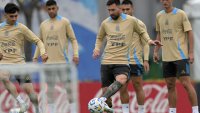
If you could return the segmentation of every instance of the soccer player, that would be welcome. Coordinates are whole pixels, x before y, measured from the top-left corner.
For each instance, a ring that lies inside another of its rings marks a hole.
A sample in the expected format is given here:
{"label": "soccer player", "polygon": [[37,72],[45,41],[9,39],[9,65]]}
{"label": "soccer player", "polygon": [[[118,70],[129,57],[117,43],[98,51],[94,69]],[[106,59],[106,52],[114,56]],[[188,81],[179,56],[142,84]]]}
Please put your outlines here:
{"label": "soccer player", "polygon": [[[160,41],[154,41],[150,39],[148,34],[145,29],[141,26],[139,25],[138,20],[134,17],[124,14],[122,12],[120,8],[120,0],[108,0],[107,3],[107,7],[110,17],[109,17],[103,21],[100,27],[99,32],[96,39],[95,48],[93,52],[93,58],[95,59],[99,57],[100,55],[100,50],[102,46],[103,40],[105,37],[106,39],[106,45],[102,56],[101,65],[101,78],[103,94],[101,98],[100,99],[104,102],[117,92],[127,81],[128,79],[128,75],[130,70],[128,58],[129,56],[129,45],[133,42],[130,40],[132,40],[134,32],[137,32],[142,39],[147,43],[154,45],[160,45]],[[107,106],[106,105],[105,111],[108,111],[113,112],[112,109]]]}
{"label": "soccer player", "polygon": [[[7,3],[4,9],[6,20],[2,23],[0,25],[0,47],[1,45],[0,51],[2,52],[3,56],[2,60],[0,62],[1,65],[24,64],[25,64],[24,51],[24,40],[28,40],[35,44],[39,47],[41,54],[43,62],[45,62],[46,61],[48,57],[45,51],[45,49],[43,44],[41,40],[30,30],[27,27],[22,24],[17,22],[17,21],[19,10],[18,6],[13,3]],[[2,81],[6,88],[16,99],[19,103],[21,108],[20,111],[23,112],[27,111],[28,107],[27,105],[17,92],[16,88],[13,83],[9,80],[10,76],[9,72],[3,71],[1,69],[0,77],[1,81]],[[39,112],[38,107],[38,102],[37,95],[34,90],[32,85],[30,76],[28,75],[24,75],[26,76],[15,76],[19,83],[22,84],[22,87],[26,93],[27,93],[30,98],[31,102],[35,105],[37,113]]]}
{"label": "soccer player", "polygon": [[[161,0],[162,6],[163,4],[164,9],[157,14],[156,18],[156,22],[157,40],[161,41],[163,45],[162,49],[163,71],[164,76],[167,86],[168,90],[169,112],[170,113],[176,113],[176,103],[177,99],[176,90],[176,78],[178,77],[180,81],[184,87],[188,95],[190,102],[192,106],[192,113],[199,113],[198,108],[197,96],[195,90],[191,84],[189,68],[189,63],[193,64],[194,60],[193,49],[193,43],[194,43],[192,30],[191,25],[189,21],[187,16],[183,10],[177,8],[172,5],[173,1],[174,0]],[[154,50],[154,60],[156,63],[159,59],[158,54],[159,46],[157,46]],[[189,42],[189,47],[188,45]]]}
{"label": "soccer player", "polygon": [[[144,102],[145,96],[144,91],[142,85],[142,77],[143,71],[144,69],[147,73],[149,70],[149,65],[148,61],[149,53],[149,45],[143,42],[145,41],[136,33],[134,33],[134,35],[132,39],[132,42],[130,46],[130,64],[129,62],[130,68],[130,80],[132,81],[134,89],[135,89],[136,93],[137,100],[138,104],[138,113],[144,113]],[[122,104],[122,109],[123,113],[129,113],[129,96],[127,88],[128,83],[127,82],[120,90],[120,97]],[[131,0],[125,0],[122,2],[122,6],[121,6],[123,13],[133,16],[134,9],[133,4]],[[146,27],[144,23],[138,19],[138,21],[139,25],[145,28],[146,31]],[[143,61],[143,53],[144,55],[144,64]]]}
{"label": "soccer player", "polygon": [[[47,51],[48,57],[46,64],[64,64],[68,63],[68,56],[67,52],[68,48],[68,38],[71,42],[73,47],[73,62],[78,65],[79,61],[78,44],[78,43],[71,25],[69,20],[66,18],[58,15],[58,9],[59,9],[56,1],[54,0],[49,0],[46,2],[46,6],[47,12],[50,18],[41,23],[40,30],[40,38],[44,43],[45,47]],[[60,81],[64,84],[64,86],[67,91],[67,93],[70,93],[70,87],[67,80],[68,77],[65,75],[57,75],[49,73],[48,76],[47,82],[49,83],[48,87],[51,89],[54,89],[55,83],[55,79],[56,77],[60,77]],[[56,97],[53,95],[54,90],[48,90],[49,103],[54,103],[49,101],[53,101],[52,99]],[[36,48],[35,54],[33,58],[34,61],[37,61],[39,53],[38,48]],[[72,101],[72,98],[68,98],[71,99],[68,101]],[[52,104],[51,104],[50,106],[56,106]],[[54,109],[50,110],[52,111],[56,110]],[[74,109],[73,107],[72,111]]]}

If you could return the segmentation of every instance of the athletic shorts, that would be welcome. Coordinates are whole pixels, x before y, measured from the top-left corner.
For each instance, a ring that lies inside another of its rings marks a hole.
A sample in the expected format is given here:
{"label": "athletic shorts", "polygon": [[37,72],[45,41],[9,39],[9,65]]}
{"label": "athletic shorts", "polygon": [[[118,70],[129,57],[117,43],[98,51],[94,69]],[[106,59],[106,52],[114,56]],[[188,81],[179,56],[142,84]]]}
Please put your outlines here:
{"label": "athletic shorts", "polygon": [[136,76],[140,76],[144,74],[144,66],[143,65],[131,64],[130,65],[130,70],[131,68],[130,72],[130,76],[133,76],[131,75]]}
{"label": "athletic shorts", "polygon": [[19,84],[26,83],[31,83],[32,81],[31,80],[31,76],[28,74],[26,74],[22,76],[18,75],[14,75],[14,77]]}
{"label": "athletic shorts", "polygon": [[130,69],[129,65],[123,64],[107,64],[109,65],[105,64],[106,65],[102,64],[101,67],[101,77],[102,87],[107,87],[111,85],[115,80],[115,77],[120,74],[123,74],[127,76],[128,77],[130,70]]}
{"label": "athletic shorts", "polygon": [[189,63],[187,59],[183,59],[185,60],[180,60],[169,62],[163,62],[163,74],[165,78],[170,77],[174,77],[185,76],[189,76],[190,74],[190,68]]}

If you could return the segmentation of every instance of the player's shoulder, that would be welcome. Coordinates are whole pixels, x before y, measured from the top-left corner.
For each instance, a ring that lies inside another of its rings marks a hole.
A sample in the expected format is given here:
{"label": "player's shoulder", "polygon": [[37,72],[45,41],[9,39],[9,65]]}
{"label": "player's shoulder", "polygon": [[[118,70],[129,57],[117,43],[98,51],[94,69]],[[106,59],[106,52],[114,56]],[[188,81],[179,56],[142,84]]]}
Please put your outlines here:
{"label": "player's shoulder", "polygon": [[174,14],[186,15],[185,11],[184,11],[181,9],[175,8]]}
{"label": "player's shoulder", "polygon": [[0,24],[0,28],[3,28],[6,24],[5,20],[4,22],[1,22]]}
{"label": "player's shoulder", "polygon": [[28,27],[21,23],[17,22],[16,21],[15,26],[20,28],[23,29],[27,29]]}
{"label": "player's shoulder", "polygon": [[158,17],[164,14],[165,14],[165,10],[163,10],[159,11],[156,15],[156,17]]}
{"label": "player's shoulder", "polygon": [[137,18],[136,18],[138,23],[143,26],[145,25],[143,21]]}
{"label": "player's shoulder", "polygon": [[47,19],[45,20],[40,24],[41,26],[47,24],[48,24],[49,20],[50,19]]}

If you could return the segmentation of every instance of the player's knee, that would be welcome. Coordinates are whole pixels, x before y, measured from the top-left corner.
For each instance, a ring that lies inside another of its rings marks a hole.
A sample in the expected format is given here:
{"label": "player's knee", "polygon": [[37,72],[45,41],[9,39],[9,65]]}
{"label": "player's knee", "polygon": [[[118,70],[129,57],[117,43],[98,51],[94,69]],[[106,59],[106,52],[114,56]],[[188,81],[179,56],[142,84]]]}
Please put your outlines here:
{"label": "player's knee", "polygon": [[120,82],[122,85],[126,84],[126,83],[128,79],[126,78],[128,77],[124,75],[120,75],[116,77],[116,81]]}
{"label": "player's knee", "polygon": [[175,83],[171,82],[167,82],[167,86],[168,90],[175,90]]}

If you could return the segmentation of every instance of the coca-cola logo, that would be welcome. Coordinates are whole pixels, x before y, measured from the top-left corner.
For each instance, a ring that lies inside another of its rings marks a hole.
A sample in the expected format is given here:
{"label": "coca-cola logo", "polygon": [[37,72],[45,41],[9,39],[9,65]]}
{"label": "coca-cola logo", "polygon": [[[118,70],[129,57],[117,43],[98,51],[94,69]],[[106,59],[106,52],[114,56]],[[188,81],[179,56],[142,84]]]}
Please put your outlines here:
{"label": "coca-cola logo", "polygon": [[[144,108],[145,106],[145,112],[148,113],[166,113],[168,110],[167,90],[167,89],[166,85],[152,84],[145,84],[143,87],[145,94],[145,103]],[[130,109],[130,113],[137,113],[138,111],[137,112],[138,107],[136,95],[135,91],[129,91],[130,102],[129,103]],[[115,113],[122,113],[121,108],[121,106],[120,95],[118,91],[116,94],[112,96],[113,106]],[[101,90],[99,90],[96,95],[95,97],[100,97],[102,93]]]}
{"label": "coca-cola logo", "polygon": [[[77,108],[78,107],[77,103],[73,103],[73,105],[69,104],[68,98],[67,94],[65,89],[57,85],[55,88],[55,96],[56,94],[55,107],[56,113],[70,113],[70,110],[72,110],[78,113]],[[17,102],[15,98],[6,90],[2,88],[0,90],[0,113],[8,113],[11,108],[14,108],[19,107]],[[50,110],[48,107],[46,95],[46,89],[45,89],[39,92],[39,106],[42,112],[43,113],[49,113],[49,109]],[[28,113],[34,113],[34,107],[31,103],[28,96],[24,93],[20,93],[20,94],[27,103],[29,103],[29,108]],[[73,97],[68,97],[70,98],[72,98]],[[1,83],[0,85],[1,87]],[[75,95],[74,93],[73,95]]]}

